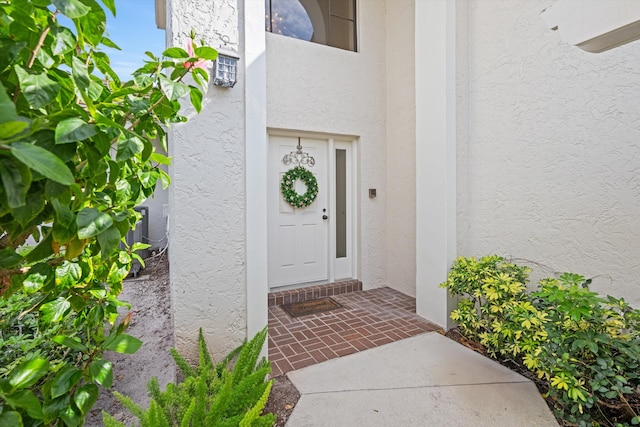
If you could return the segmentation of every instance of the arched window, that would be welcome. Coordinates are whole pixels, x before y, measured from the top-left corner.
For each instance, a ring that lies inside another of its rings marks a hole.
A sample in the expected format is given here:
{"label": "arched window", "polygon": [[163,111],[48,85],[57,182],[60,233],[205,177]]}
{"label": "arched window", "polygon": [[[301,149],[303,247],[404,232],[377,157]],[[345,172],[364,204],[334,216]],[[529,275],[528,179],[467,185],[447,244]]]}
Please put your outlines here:
{"label": "arched window", "polygon": [[270,32],[347,50],[356,51],[356,37],[355,0],[265,0],[265,20],[266,30]]}

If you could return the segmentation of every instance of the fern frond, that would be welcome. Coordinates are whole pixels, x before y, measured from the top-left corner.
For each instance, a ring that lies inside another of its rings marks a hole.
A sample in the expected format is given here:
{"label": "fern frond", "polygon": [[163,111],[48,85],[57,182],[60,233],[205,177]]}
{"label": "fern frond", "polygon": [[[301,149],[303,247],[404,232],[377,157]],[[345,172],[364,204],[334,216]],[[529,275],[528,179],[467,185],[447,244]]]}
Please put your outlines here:
{"label": "fern frond", "polygon": [[145,412],[140,406],[133,402],[133,400],[126,396],[114,390],[114,394],[118,400],[122,403],[125,408],[129,410],[132,414],[141,419],[144,417]]}
{"label": "fern frond", "polygon": [[213,361],[209,352],[205,339],[202,329],[201,327],[199,330],[198,344],[199,352],[199,369],[207,368],[207,369],[213,366]]}
{"label": "fern frond", "polygon": [[267,327],[260,332],[251,340],[245,343],[242,348],[233,369],[233,374],[232,381],[235,385],[239,380],[255,370],[259,356],[260,356],[267,334]]}
{"label": "fern frond", "polygon": [[104,427],[125,427],[127,426],[123,423],[118,421],[112,416],[106,412],[102,410],[102,418]]}
{"label": "fern frond", "polygon": [[266,404],[273,384],[272,380],[268,382],[266,387],[261,397],[251,409],[245,414],[244,418],[240,421],[239,426],[242,427],[251,427],[258,418],[260,418],[260,415]]}
{"label": "fern frond", "polygon": [[180,426],[183,427],[190,427],[196,404],[195,398],[193,398],[186,411],[182,419]]}
{"label": "fern frond", "polygon": [[196,375],[195,371],[183,357],[173,348],[171,347],[170,352],[177,366],[185,377],[191,377]]}
{"label": "fern frond", "polygon": [[141,427],[171,427],[165,413],[158,403],[153,399],[151,399],[148,411],[142,419],[141,417]]}
{"label": "fern frond", "polygon": [[[116,392],[116,396],[130,412],[140,420],[141,427],[190,427],[195,425],[210,427],[235,427],[239,425],[255,427],[272,426],[276,417],[272,414],[261,415],[273,383],[265,381],[270,369],[270,363],[263,358],[258,362],[267,334],[266,328],[252,339],[231,352],[222,362],[214,365],[205,341],[203,331],[199,331],[199,365],[193,368],[175,349],[171,349],[171,353],[178,367],[184,375],[184,380],[177,384],[170,383],[163,392],[155,377],[149,382],[148,389],[151,399],[149,407],[145,412],[129,398]],[[108,427],[124,427],[107,414],[105,418],[111,423]],[[232,360],[236,360],[233,369],[228,368]]]}

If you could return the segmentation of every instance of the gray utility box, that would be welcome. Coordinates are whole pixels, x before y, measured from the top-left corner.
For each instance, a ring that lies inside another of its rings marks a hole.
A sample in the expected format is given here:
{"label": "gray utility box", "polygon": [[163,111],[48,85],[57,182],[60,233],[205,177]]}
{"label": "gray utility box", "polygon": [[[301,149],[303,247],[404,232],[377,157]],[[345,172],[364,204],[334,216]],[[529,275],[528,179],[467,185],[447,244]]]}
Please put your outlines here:
{"label": "gray utility box", "polygon": [[[135,225],[135,229],[131,230],[127,233],[126,240],[127,244],[130,246],[136,243],[148,243],[149,239],[149,223],[148,219],[149,213],[149,208],[145,206],[138,206],[133,209],[142,215],[142,216]],[[141,267],[138,261],[134,260],[131,271],[134,276],[136,276]],[[140,257],[144,259],[148,258],[149,254],[149,249],[138,250],[137,252]]]}

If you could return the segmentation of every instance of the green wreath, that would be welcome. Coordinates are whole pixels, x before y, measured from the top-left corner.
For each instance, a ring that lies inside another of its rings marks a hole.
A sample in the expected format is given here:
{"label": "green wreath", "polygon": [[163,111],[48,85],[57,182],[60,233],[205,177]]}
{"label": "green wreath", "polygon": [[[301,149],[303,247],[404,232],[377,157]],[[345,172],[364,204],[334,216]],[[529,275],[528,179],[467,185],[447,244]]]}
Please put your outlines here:
{"label": "green wreath", "polygon": [[[317,181],[312,172],[301,166],[296,166],[286,172],[282,178],[280,187],[284,199],[291,205],[296,208],[306,207],[312,204],[316,198],[318,193],[318,186]],[[295,190],[295,184],[297,180],[301,180],[306,185],[307,191],[303,194],[298,194]]]}

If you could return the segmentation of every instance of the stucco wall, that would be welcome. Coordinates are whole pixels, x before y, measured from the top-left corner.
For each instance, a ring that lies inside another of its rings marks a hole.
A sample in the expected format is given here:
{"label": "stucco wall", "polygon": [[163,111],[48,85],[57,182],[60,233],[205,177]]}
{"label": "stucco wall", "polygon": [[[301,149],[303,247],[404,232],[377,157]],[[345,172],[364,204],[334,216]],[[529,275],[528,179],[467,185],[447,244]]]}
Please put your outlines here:
{"label": "stucco wall", "polygon": [[[387,282],[386,267],[387,263],[385,227],[387,196],[385,152],[386,148],[385,60],[382,52],[385,48],[385,0],[358,1],[359,52],[356,53],[269,33],[266,40],[267,80],[267,126],[273,128],[356,136],[359,140],[360,188],[360,277],[365,288],[384,286]],[[377,197],[373,199],[368,198],[368,188],[377,188]]]}
{"label": "stucco wall", "polygon": [[[169,146],[173,161],[171,169],[172,183],[170,190],[171,218],[170,243],[171,279],[176,341],[177,350],[189,355],[197,354],[195,344],[199,327],[203,328],[212,352],[219,357],[238,345],[246,336],[245,239],[244,96],[243,77],[241,74],[234,89],[221,89],[211,85],[203,103],[203,111],[198,115],[188,108],[183,113],[190,118],[187,123],[172,127]],[[239,28],[242,24],[242,1],[234,0],[171,0],[168,5],[168,18],[167,33],[169,44],[185,47],[192,27],[208,45],[230,51],[237,51],[241,44]],[[220,36],[228,36],[226,46]]]}
{"label": "stucco wall", "polygon": [[415,0],[387,0],[386,15],[386,69],[387,127],[386,131],[387,145],[386,155],[387,167],[387,210],[387,264],[389,285],[412,297],[416,295],[416,251],[415,243],[416,223],[415,182],[416,166],[415,155],[416,151],[415,78]]}
{"label": "stucco wall", "polygon": [[590,54],[562,42],[558,34],[547,30],[539,15],[541,10],[552,4],[551,0],[489,1],[469,2],[469,142],[468,165],[459,163],[458,167],[466,167],[469,178],[468,208],[465,214],[470,225],[466,255],[504,254],[541,263],[556,271],[570,271],[597,278],[592,289],[625,298],[640,307],[640,67],[640,43],[636,42],[601,54]]}

